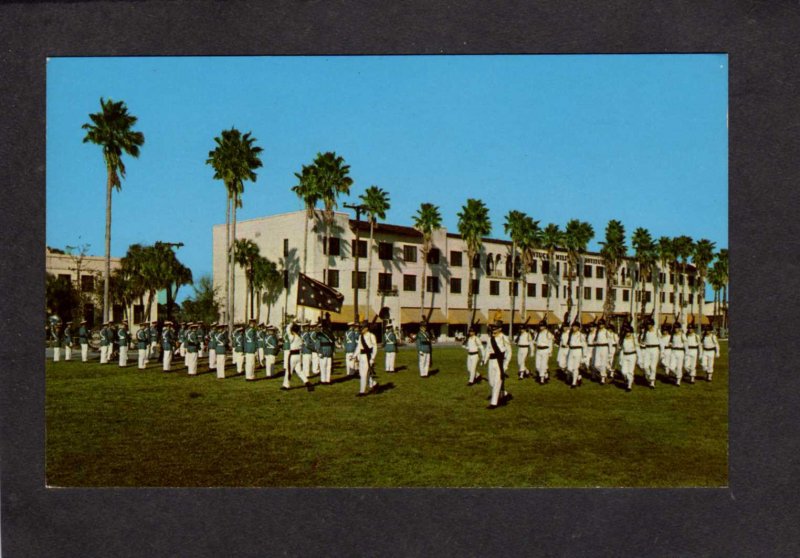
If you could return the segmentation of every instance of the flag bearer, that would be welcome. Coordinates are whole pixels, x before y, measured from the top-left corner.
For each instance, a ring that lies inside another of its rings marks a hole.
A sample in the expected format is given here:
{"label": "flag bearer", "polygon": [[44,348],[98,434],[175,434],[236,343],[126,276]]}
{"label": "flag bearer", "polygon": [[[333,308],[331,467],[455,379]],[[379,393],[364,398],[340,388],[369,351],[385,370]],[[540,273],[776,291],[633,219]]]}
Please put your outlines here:
{"label": "flag bearer", "polygon": [[301,353],[303,346],[303,341],[300,335],[300,326],[296,323],[290,325],[288,342],[284,347],[289,349],[289,366],[285,369],[283,385],[280,390],[290,390],[290,380],[293,373],[299,377],[308,391],[314,391],[313,385],[309,381],[303,370],[301,363]]}
{"label": "flag bearer", "polygon": [[710,325],[703,326],[703,334],[701,338],[702,352],[702,368],[706,376],[706,380],[710,382],[712,379],[715,358],[719,358],[720,349],[717,337],[714,333]]}

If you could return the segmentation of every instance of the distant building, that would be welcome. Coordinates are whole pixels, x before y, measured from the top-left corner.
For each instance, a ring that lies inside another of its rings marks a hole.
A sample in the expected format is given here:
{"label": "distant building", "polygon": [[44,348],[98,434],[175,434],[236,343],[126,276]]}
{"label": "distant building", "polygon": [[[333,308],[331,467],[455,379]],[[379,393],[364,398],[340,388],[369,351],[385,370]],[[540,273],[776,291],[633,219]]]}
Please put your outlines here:
{"label": "distant building", "polygon": [[[441,229],[434,234],[423,285],[422,235],[411,227],[380,223],[374,226],[374,246],[368,320],[382,311],[402,325],[418,323],[421,315],[420,302],[421,290],[425,288],[425,315],[438,332],[447,335],[465,331],[470,320],[467,298],[470,271],[465,242],[459,235]],[[525,284],[511,281],[511,241],[486,238],[476,261],[475,320],[482,325],[499,318],[510,323],[511,288],[517,289],[514,323],[537,322],[545,316],[551,323],[561,322],[567,310],[568,274],[566,251],[556,251],[552,275],[546,251],[538,250],[525,277]],[[335,288],[345,296],[342,313],[330,315],[333,324],[343,324],[355,318],[353,284],[359,283],[359,315],[365,317],[369,232],[367,221],[356,222],[346,214],[337,212],[328,243],[325,247],[325,227],[318,217],[309,226],[306,274]],[[302,312],[295,304],[297,276],[303,269],[304,232],[307,222],[305,210],[237,222],[237,238],[251,240],[258,245],[261,253],[285,270],[284,283],[288,288],[270,310],[270,322],[279,323],[285,313],[297,316]],[[583,279],[580,283],[577,269],[573,278],[573,320],[580,306],[582,321],[588,322],[602,315],[607,283],[601,254],[590,252],[584,255]],[[641,285],[633,292],[633,280],[638,274],[632,261],[628,261],[618,272],[613,284],[616,315],[622,315],[641,310]],[[678,282],[682,275],[668,270],[659,270],[664,286],[659,292],[661,320],[671,322],[682,299]],[[223,223],[213,227],[213,280],[224,311],[225,255],[225,227]],[[245,271],[235,266],[235,321],[244,320],[247,301]],[[687,264],[685,313],[698,311],[696,302],[703,300],[694,290],[695,268]],[[655,293],[653,284],[648,282],[645,287],[646,313],[653,311]],[[262,322],[266,319],[267,306],[256,301],[256,311]],[[306,307],[305,318],[315,320],[320,312]],[[353,253],[359,253],[359,273],[356,279]],[[522,288],[526,295],[526,316],[522,316]],[[356,230],[361,238],[356,248]],[[518,257],[515,268],[522,268]]]}

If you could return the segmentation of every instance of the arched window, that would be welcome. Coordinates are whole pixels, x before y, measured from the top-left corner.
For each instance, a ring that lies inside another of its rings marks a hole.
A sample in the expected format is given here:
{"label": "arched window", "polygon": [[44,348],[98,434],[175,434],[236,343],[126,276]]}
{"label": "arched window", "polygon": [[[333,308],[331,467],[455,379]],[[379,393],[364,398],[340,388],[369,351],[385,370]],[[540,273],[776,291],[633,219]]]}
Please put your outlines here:
{"label": "arched window", "polygon": [[486,271],[487,275],[491,275],[494,273],[495,265],[494,259],[492,254],[488,254],[487,256],[486,263]]}
{"label": "arched window", "polygon": [[476,253],[473,258],[472,266],[476,269],[480,269],[481,267],[481,262],[480,253]]}
{"label": "arched window", "polygon": [[[508,278],[512,276],[512,262],[513,262],[512,258],[508,257],[506,258],[505,269],[505,274]],[[518,272],[519,268],[518,266],[514,271]]]}

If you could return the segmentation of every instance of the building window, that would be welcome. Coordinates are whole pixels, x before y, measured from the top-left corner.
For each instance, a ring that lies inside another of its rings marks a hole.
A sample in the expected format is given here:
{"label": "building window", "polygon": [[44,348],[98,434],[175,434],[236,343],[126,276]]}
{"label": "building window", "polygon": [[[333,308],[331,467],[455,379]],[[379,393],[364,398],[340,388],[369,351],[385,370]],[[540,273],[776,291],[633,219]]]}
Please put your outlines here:
{"label": "building window", "polygon": [[512,290],[514,296],[518,296],[519,292],[518,285],[520,284],[516,281],[512,281],[510,282],[509,283],[509,296],[512,295]]}
{"label": "building window", "polygon": [[481,267],[480,254],[476,253],[473,258],[472,266],[473,268],[478,269]]}
{"label": "building window", "polygon": [[326,284],[333,288],[339,288],[339,271],[334,269],[328,269],[327,272],[327,277]]}
{"label": "building window", "polygon": [[666,293],[662,292],[660,294],[660,303],[665,303],[665,294]]}
{"label": "building window", "polygon": [[[358,283],[357,288],[362,289],[366,289],[366,271],[358,271]],[[351,283],[354,287],[356,283],[356,278],[355,271],[351,271]]]}
{"label": "building window", "polygon": [[58,281],[65,284],[69,284],[71,281],[71,276],[68,274],[58,274]]}
{"label": "building window", "polygon": [[440,252],[438,248],[431,248],[427,255],[427,264],[439,264]]}
{"label": "building window", "polygon": [[623,289],[622,292],[622,301],[624,302],[628,302],[630,298],[630,293],[628,289]]}
{"label": "building window", "polygon": [[356,248],[356,239],[353,239],[351,243],[351,250],[354,255],[360,258],[367,258],[367,241],[358,239],[358,245]]}
{"label": "building window", "polygon": [[694,302],[694,294],[692,294],[690,293],[688,297],[689,301],[689,304],[693,304]]}
{"label": "building window", "polygon": [[288,258],[289,254],[289,240],[290,239],[287,238],[283,239],[283,256]]}
{"label": "building window", "polygon": [[81,292],[90,292],[94,290],[94,275],[81,275]]}
{"label": "building window", "polygon": [[[412,245],[404,245],[403,250],[403,256],[405,262],[410,263],[417,262],[417,247]],[[415,290],[414,288],[410,290]]]}
{"label": "building window", "polygon": [[693,287],[694,285],[694,281],[695,279],[693,275],[688,275],[687,278],[687,283],[688,287]]}
{"label": "building window", "polygon": [[596,288],[595,290],[596,300],[603,300],[604,294],[604,289],[602,288]]}
{"label": "building window", "polygon": [[669,284],[674,284],[675,280],[675,275],[674,273],[670,273],[669,276]]}
{"label": "building window", "polygon": [[378,273],[378,292],[384,292],[392,290],[392,273]]}
{"label": "building window", "polygon": [[530,267],[529,272],[533,273],[537,273],[538,271],[538,260],[536,259],[532,259],[530,263]]}
{"label": "building window", "polygon": [[549,274],[550,264],[551,263],[547,260],[543,260],[542,263],[541,270],[542,274],[546,275]]}
{"label": "building window", "polygon": [[588,265],[584,264],[583,269],[585,279],[586,278],[592,278],[592,274],[593,268],[592,270],[592,265]]}
{"label": "building window", "polygon": [[[329,237],[328,239],[327,252],[323,251],[328,255],[333,256],[339,256],[341,253],[341,247],[340,238],[336,237]],[[324,243],[322,247],[325,247]]]}
{"label": "building window", "polygon": [[133,305],[133,323],[137,324],[144,321],[144,305],[140,304]]}
{"label": "building window", "polygon": [[670,293],[670,298],[669,300],[670,304],[674,305],[675,303],[675,295],[674,293]]}
{"label": "building window", "polygon": [[492,254],[488,254],[486,260],[486,271],[487,275],[492,275],[494,271],[495,265],[495,263]]}
{"label": "building window", "polygon": [[604,272],[605,270],[603,266],[598,265],[597,267],[596,265],[596,276],[599,280],[600,279],[604,278]]}
{"label": "building window", "polygon": [[393,256],[393,243],[389,242],[379,242],[378,247],[378,253],[379,259],[384,260],[392,260]]}
{"label": "building window", "polygon": [[459,251],[450,251],[450,267],[462,267],[462,258],[463,252]]}
{"label": "building window", "polygon": [[430,293],[439,293],[439,278],[434,276],[430,276],[426,278],[426,291]]}
{"label": "building window", "polygon": [[499,295],[499,281],[490,281],[490,295],[495,295],[493,296]]}
{"label": "building window", "polygon": [[473,294],[480,294],[480,280],[478,279],[472,279],[472,286]]}
{"label": "building window", "polygon": [[584,287],[584,300],[590,300],[591,298],[591,288],[589,287]]}
{"label": "building window", "polygon": [[461,279],[459,278],[451,278],[450,281],[450,292],[453,294],[460,294],[461,292]]}
{"label": "building window", "polygon": [[569,296],[568,286],[564,284],[563,289],[563,298],[568,298]]}
{"label": "building window", "polygon": [[403,291],[416,291],[416,275],[403,274]]}
{"label": "building window", "polygon": [[[541,297],[543,298],[547,298],[548,296],[548,285],[546,284],[541,284]],[[557,290],[556,293],[557,295]]]}
{"label": "building window", "polygon": [[535,297],[536,295],[536,284],[534,283],[528,283],[526,289],[527,287],[527,296],[530,297]]}

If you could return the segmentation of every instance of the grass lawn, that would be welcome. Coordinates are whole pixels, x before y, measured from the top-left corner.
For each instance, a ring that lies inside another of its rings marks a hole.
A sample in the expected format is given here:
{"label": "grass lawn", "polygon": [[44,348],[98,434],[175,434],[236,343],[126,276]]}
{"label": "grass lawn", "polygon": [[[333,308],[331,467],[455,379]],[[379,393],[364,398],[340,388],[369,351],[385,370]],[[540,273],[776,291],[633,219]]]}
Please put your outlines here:
{"label": "grass lawn", "polygon": [[383,353],[378,354],[378,380],[394,386],[367,397],[355,397],[359,381],[342,379],[342,355],[337,353],[333,386],[317,386],[312,394],[301,388],[295,376],[291,392],[280,391],[281,379],[246,382],[241,375],[218,380],[202,358],[198,377],[188,377],[178,357],[170,374],[161,372],[159,363],[151,363],[146,371],[137,370],[134,350],[129,368],[78,362],[46,362],[46,473],[49,486],[185,486],[472,487],[638,487],[723,486],[727,484],[728,422],[728,344],[723,342],[713,381],[675,387],[660,375],[656,390],[646,389],[639,369],[634,391],[588,382],[574,390],[555,378],[544,387],[530,380],[517,381],[515,361],[506,386],[515,398],[506,406],[487,412],[488,383],[466,386],[465,351],[459,347],[435,347],[432,378],[419,378],[413,350],[401,350],[397,358],[398,374],[383,373]]}

